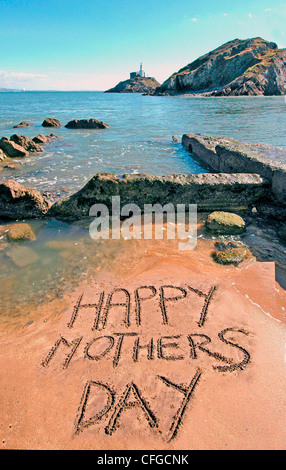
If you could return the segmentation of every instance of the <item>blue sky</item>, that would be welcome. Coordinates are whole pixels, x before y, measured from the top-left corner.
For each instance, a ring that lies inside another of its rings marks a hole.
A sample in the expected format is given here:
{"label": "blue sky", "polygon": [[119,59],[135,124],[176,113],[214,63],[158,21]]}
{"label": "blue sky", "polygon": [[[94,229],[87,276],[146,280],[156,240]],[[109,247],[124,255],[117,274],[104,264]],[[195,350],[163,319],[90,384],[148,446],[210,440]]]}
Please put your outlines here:
{"label": "blue sky", "polygon": [[281,47],[286,47],[286,1],[254,0],[245,1],[203,0],[116,0],[0,0],[0,87],[35,89],[80,90],[104,90],[129,77],[129,72],[138,69],[141,61],[147,73],[162,82],[173,73],[203,54],[232,39],[238,38],[242,39],[259,36],[276,43]]}

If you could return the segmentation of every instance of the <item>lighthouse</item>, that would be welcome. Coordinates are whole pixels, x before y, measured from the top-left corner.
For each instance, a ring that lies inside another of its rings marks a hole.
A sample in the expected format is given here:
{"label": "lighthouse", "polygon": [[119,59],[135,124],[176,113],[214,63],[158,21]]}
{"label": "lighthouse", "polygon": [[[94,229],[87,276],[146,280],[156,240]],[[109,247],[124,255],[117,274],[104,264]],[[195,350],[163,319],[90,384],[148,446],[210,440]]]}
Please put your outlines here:
{"label": "lighthouse", "polygon": [[138,73],[140,77],[145,77],[145,71],[144,73],[142,66],[142,62],[140,65],[140,69]]}
{"label": "lighthouse", "polygon": [[145,78],[146,76],[145,72],[143,70],[142,63],[140,63],[140,70],[137,72],[131,72],[130,75],[130,79],[132,79],[136,77],[137,77],[141,76],[139,77]]}

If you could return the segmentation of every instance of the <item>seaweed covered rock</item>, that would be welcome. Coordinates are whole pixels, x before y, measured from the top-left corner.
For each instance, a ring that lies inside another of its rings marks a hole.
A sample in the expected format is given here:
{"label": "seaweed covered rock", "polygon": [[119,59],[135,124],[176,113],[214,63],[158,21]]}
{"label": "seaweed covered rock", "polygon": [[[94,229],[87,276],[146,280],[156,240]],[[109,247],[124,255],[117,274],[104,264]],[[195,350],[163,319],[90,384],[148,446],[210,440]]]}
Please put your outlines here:
{"label": "seaweed covered rock", "polygon": [[163,177],[140,174],[136,175],[117,175],[105,173],[98,173],[80,190],[66,199],[56,202],[51,209],[50,215],[61,218],[77,220],[88,217],[91,206],[96,203],[106,204],[108,208],[112,208],[112,196],[120,196],[121,205],[132,203],[136,204],[143,210],[145,204],[197,204],[199,211],[210,212],[214,210],[235,210],[239,208],[252,206],[265,192],[268,188],[263,179],[257,175],[249,175],[245,174],[239,175],[213,174],[208,173],[189,175],[168,175]]}
{"label": "seaweed covered rock", "polygon": [[224,234],[235,235],[243,233],[245,230],[245,223],[243,219],[239,215],[232,213],[220,211],[215,211],[208,215],[206,222],[206,228],[212,232],[220,234]]}
{"label": "seaweed covered rock", "polygon": [[27,240],[32,241],[36,240],[36,237],[34,232],[30,225],[26,223],[19,223],[15,224],[12,224],[9,228],[9,232],[7,232],[7,237],[9,241],[11,241],[15,242]]}
{"label": "seaweed covered rock", "polygon": [[246,246],[237,244],[232,242],[226,243],[221,242],[217,242],[215,245],[215,250],[212,254],[214,261],[220,264],[227,265],[232,264],[236,266],[246,259],[250,254],[249,250]]}

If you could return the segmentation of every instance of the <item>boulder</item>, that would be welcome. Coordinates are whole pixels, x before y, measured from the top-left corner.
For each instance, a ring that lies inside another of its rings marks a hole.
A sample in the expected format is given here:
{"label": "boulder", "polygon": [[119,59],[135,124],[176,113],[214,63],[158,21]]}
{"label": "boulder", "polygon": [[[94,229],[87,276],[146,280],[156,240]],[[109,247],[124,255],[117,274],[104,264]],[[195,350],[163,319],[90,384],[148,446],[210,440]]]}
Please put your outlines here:
{"label": "boulder", "polygon": [[26,223],[16,223],[18,224],[14,224],[9,227],[9,232],[7,232],[7,237],[9,241],[22,241],[27,240],[32,241],[36,240],[36,237],[34,232],[30,225]]}
{"label": "boulder", "polygon": [[19,220],[28,218],[41,217],[46,214],[50,206],[48,203],[37,190],[27,188],[15,181],[11,180],[8,180],[0,182],[0,217],[12,219],[19,219]]}
{"label": "boulder", "polygon": [[235,235],[243,233],[245,230],[245,223],[243,219],[239,215],[232,213],[220,211],[215,211],[208,215],[206,222],[206,228],[212,232],[220,234],[226,234]]}
{"label": "boulder", "polygon": [[42,126],[45,127],[57,127],[55,128],[61,127],[61,124],[59,120],[52,118],[47,118],[43,121]]}
{"label": "boulder", "polygon": [[48,137],[42,134],[35,136],[32,140],[36,143],[38,144],[42,144],[48,142]]}
{"label": "boulder", "polygon": [[48,142],[52,139],[57,139],[57,136],[53,134],[47,135],[47,136],[43,134],[40,134],[32,138],[33,141],[38,144],[43,144]]}
{"label": "boulder", "polygon": [[26,149],[12,141],[11,141],[6,137],[2,137],[0,141],[0,148],[7,156],[11,158],[15,158],[20,157],[20,158],[25,157],[28,155],[28,151]]}
{"label": "boulder", "polygon": [[32,123],[28,123],[28,122],[23,121],[17,125],[13,126],[13,128],[19,128],[28,127],[32,125]]}
{"label": "boulder", "polygon": [[108,125],[103,122],[96,119],[81,119],[83,120],[74,119],[66,124],[65,126],[66,128],[75,129],[104,129],[109,127],[109,125]]}
{"label": "boulder", "polygon": [[16,143],[17,145],[21,146],[26,150],[29,152],[43,152],[43,148],[38,144],[36,143],[31,139],[24,135],[19,135],[15,134],[10,137],[10,141],[12,141]]}
{"label": "boulder", "polygon": [[215,250],[212,254],[213,260],[220,264],[228,265],[232,264],[236,266],[239,264],[250,255],[249,249],[246,246],[233,243],[234,242],[224,243],[220,242],[215,244]]}
{"label": "boulder", "polygon": [[182,138],[182,145],[188,149],[197,158],[214,171],[222,173],[252,173],[259,174],[270,182],[271,188],[267,197],[267,202],[274,200],[281,205],[286,206],[286,151],[284,148],[276,147],[266,144],[241,142],[233,139],[195,134],[185,134]]}

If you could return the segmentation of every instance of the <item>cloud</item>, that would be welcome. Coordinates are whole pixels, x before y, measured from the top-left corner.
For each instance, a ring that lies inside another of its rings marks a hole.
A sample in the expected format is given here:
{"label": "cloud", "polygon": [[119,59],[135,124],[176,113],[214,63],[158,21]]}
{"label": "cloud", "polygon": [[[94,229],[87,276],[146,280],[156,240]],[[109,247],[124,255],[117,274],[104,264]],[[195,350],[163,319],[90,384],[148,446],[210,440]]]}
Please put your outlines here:
{"label": "cloud", "polygon": [[47,78],[48,76],[44,74],[35,73],[17,72],[11,72],[0,70],[0,87],[9,88],[19,88],[30,86],[36,82],[39,82]]}
{"label": "cloud", "polygon": [[195,18],[192,18],[193,23],[194,22],[198,22],[199,20],[198,19],[194,17]]}

